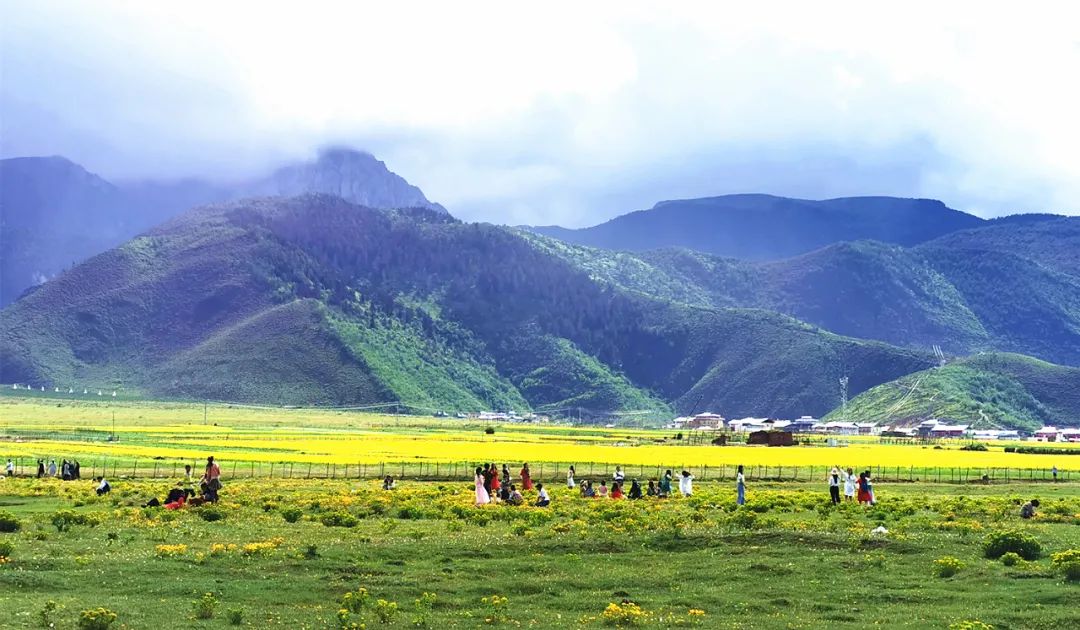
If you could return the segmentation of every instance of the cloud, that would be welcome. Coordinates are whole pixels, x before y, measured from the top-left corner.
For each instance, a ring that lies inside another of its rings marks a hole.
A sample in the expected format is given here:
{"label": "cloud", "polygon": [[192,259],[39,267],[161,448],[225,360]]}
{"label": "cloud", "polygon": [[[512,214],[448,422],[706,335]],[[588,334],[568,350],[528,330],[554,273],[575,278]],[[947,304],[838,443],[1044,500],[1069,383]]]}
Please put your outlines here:
{"label": "cloud", "polygon": [[2,143],[3,153],[62,153],[109,177],[189,175],[235,177],[308,155],[320,144],[345,141],[368,149],[462,218],[511,223],[589,224],[669,198],[753,191],[816,197],[872,193],[932,197],[983,215],[1032,210],[1080,211],[1080,119],[1080,40],[1077,10],[1067,3],[1041,3],[1022,12],[1010,3],[905,3],[901,9],[868,3],[757,3],[729,7],[718,3],[549,3],[535,7],[505,3],[159,3],[14,2],[3,4]]}

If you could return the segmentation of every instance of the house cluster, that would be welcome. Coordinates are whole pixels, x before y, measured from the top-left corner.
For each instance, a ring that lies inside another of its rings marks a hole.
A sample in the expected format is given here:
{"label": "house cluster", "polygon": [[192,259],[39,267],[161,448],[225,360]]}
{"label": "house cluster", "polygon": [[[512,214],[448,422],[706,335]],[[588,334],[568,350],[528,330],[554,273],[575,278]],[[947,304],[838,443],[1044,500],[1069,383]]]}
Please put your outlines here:
{"label": "house cluster", "polygon": [[1080,442],[1080,428],[1058,428],[1046,426],[1033,433],[1033,436],[1036,440],[1050,442]]}
{"label": "house cluster", "polygon": [[804,416],[790,420],[750,417],[728,420],[719,414],[711,413],[704,413],[691,416],[675,418],[665,428],[674,429],[715,431],[729,431],[741,433],[751,433],[759,431],[784,431],[794,433],[820,433],[838,435],[872,435],[880,432],[880,426],[869,423],[839,422],[823,422],[811,416]]}
{"label": "house cluster", "polygon": [[535,423],[550,422],[550,416],[532,413],[520,414],[513,411],[506,412],[482,411],[483,412],[468,414],[458,414],[458,418],[468,418],[495,422],[518,423]]}

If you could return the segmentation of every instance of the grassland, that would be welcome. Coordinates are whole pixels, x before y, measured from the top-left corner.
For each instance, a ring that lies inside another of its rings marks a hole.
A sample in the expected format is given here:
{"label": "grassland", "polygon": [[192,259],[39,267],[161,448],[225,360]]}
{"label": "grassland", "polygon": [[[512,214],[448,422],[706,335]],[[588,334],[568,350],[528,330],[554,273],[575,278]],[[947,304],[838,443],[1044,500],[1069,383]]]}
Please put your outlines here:
{"label": "grassland", "polygon": [[[227,481],[220,505],[171,511],[137,506],[168,489],[165,481],[122,481],[107,498],[95,497],[91,483],[9,478],[0,483],[0,510],[12,513],[21,526],[17,533],[0,533],[0,543],[11,542],[7,560],[0,565],[0,618],[8,628],[37,628],[49,600],[58,604],[48,619],[58,627],[73,627],[82,610],[103,607],[118,614],[114,628],[210,628],[242,626],[295,628],[422,627],[654,627],[697,626],[715,628],[942,628],[974,618],[998,628],[1065,628],[1076,622],[1077,584],[1066,581],[1051,555],[1080,547],[1080,499],[1072,485],[966,487],[923,484],[878,484],[879,505],[869,509],[854,505],[830,506],[823,486],[755,484],[750,486],[748,506],[737,508],[731,484],[701,483],[690,500],[584,500],[564,488],[555,488],[552,508],[472,506],[471,483],[403,482],[393,493],[379,490],[375,481]],[[981,543],[993,532],[1014,529],[1036,538],[1043,549],[1038,558],[1011,566],[983,557]],[[1044,506],[1037,520],[1020,522],[1017,503],[1031,496],[1041,497]],[[963,565],[955,577],[935,577],[934,562],[949,555]],[[872,534],[881,525],[888,534]]]}

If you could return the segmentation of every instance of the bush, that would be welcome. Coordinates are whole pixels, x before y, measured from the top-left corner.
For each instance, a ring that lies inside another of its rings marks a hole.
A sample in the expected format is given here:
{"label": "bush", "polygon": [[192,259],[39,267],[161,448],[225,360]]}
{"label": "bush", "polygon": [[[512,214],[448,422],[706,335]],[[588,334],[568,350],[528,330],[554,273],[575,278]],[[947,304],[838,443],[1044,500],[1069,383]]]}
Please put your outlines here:
{"label": "bush", "polygon": [[1001,562],[1006,566],[1013,566],[1018,564],[1022,559],[1018,553],[1012,552],[1007,552],[1001,556]]}
{"label": "bush", "polygon": [[230,625],[238,626],[243,624],[243,611],[240,609],[229,609],[227,612],[227,619]]}
{"label": "bush", "polygon": [[1038,558],[1041,552],[1041,544],[1032,536],[1019,531],[1009,531],[993,533],[987,536],[983,546],[985,556],[990,559],[997,559],[1010,552],[1014,552],[1026,560],[1034,560]]}
{"label": "bush", "polygon": [[303,512],[300,508],[294,507],[288,507],[281,510],[280,512],[285,521],[291,523],[295,523],[303,516]]}
{"label": "bush", "polygon": [[106,630],[117,620],[117,614],[109,609],[102,608],[88,610],[82,611],[77,626],[81,630]]}
{"label": "bush", "polygon": [[194,601],[193,606],[193,611],[195,619],[213,619],[219,601],[213,594],[208,592],[203,595],[200,599]]}
{"label": "bush", "polygon": [[342,510],[342,511],[324,513],[320,518],[323,525],[330,527],[344,527],[351,528],[359,525],[359,519],[351,513]]}
{"label": "bush", "polygon": [[951,556],[946,556],[934,561],[933,566],[933,571],[936,576],[942,578],[952,577],[963,568],[963,563],[956,558]]}
{"label": "bush", "polygon": [[197,512],[198,514],[204,521],[211,522],[221,521],[225,519],[225,513],[217,507],[211,506],[206,506],[198,508]]}
{"label": "bush", "polygon": [[490,426],[485,428],[484,432],[488,435],[493,435],[495,432],[495,428]]}
{"label": "bush", "polygon": [[1051,557],[1054,568],[1063,573],[1066,579],[1070,581],[1080,581],[1080,549],[1071,549],[1066,551],[1053,554]]}
{"label": "bush", "polygon": [[4,561],[12,555],[14,551],[14,543],[7,541],[0,541],[0,561]]}
{"label": "bush", "polygon": [[21,523],[14,515],[9,512],[0,512],[0,532],[5,533],[14,533],[19,531],[21,527]]}
{"label": "bush", "polygon": [[958,450],[965,451],[978,451],[983,452],[988,451],[988,447],[984,444],[978,443],[969,444],[962,447]]}
{"label": "bush", "polygon": [[93,525],[97,523],[95,517],[85,514],[76,512],[72,510],[58,510],[51,518],[51,523],[57,528],[58,532],[63,532],[69,530],[72,525]]}

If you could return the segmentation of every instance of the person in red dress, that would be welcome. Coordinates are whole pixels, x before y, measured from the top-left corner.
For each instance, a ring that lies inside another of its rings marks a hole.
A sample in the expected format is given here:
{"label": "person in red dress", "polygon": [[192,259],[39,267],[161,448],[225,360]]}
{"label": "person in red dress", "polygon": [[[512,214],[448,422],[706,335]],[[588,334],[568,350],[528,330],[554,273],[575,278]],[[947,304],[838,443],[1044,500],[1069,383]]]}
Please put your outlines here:
{"label": "person in red dress", "polygon": [[522,489],[527,491],[533,489],[533,485],[529,468],[527,463],[524,463],[522,468],[520,472],[520,476],[522,481]]}
{"label": "person in red dress", "polygon": [[624,495],[622,489],[622,484],[619,482],[615,482],[612,489],[610,494],[610,498],[615,499],[621,499]]}
{"label": "person in red dress", "polygon": [[868,505],[872,503],[869,484],[866,473],[864,472],[859,474],[857,498],[860,504]]}
{"label": "person in red dress", "polygon": [[497,470],[498,470],[494,462],[490,464],[490,469],[492,473],[491,482],[491,496],[493,497],[498,496],[501,485],[500,479]]}

